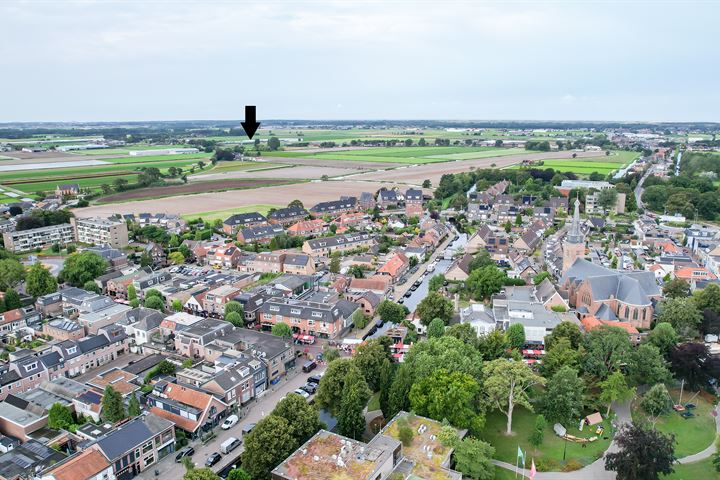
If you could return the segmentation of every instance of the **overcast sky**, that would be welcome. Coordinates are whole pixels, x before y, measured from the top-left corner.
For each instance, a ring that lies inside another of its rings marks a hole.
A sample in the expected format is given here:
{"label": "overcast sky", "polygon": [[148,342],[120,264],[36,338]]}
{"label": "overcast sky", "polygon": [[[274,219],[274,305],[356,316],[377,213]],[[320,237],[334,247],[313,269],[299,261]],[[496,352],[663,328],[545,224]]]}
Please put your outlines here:
{"label": "overcast sky", "polygon": [[688,121],[720,121],[720,52],[718,36],[720,1],[610,1],[363,1],[313,2],[206,0],[151,0],[41,1],[1,0],[0,5],[0,121],[102,121],[242,118],[244,104],[256,104],[259,118],[316,119],[510,119]]}

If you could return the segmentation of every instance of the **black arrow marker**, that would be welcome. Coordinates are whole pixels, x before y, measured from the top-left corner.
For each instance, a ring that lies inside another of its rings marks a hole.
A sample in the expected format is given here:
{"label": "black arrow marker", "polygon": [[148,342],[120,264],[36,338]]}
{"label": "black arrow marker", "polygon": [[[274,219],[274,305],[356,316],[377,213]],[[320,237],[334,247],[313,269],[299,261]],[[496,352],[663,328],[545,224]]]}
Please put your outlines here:
{"label": "black arrow marker", "polygon": [[261,124],[256,121],[256,106],[245,106],[245,121],[240,123],[250,140],[251,140]]}

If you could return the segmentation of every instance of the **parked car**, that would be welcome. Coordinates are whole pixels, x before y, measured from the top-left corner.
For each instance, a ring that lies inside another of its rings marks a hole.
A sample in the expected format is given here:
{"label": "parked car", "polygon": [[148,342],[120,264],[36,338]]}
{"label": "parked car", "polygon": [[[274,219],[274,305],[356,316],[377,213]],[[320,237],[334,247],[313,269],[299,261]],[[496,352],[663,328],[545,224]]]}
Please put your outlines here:
{"label": "parked car", "polygon": [[317,374],[319,375],[313,375],[309,377],[308,376],[307,383],[311,383],[317,385],[320,383],[322,376],[322,375]]}
{"label": "parked car", "polygon": [[223,454],[227,454],[242,444],[241,440],[235,437],[230,437],[220,445],[220,450]]}
{"label": "parked car", "polygon": [[318,385],[315,383],[307,383],[303,386],[299,388],[311,395],[316,393]]}
{"label": "parked car", "polygon": [[223,430],[227,430],[231,428],[237,424],[240,418],[236,415],[229,415],[222,424],[221,427]]}
{"label": "parked car", "polygon": [[184,457],[191,457],[195,452],[194,448],[192,447],[187,446],[180,449],[177,454],[175,458],[175,463],[180,463]]}
{"label": "parked car", "polygon": [[310,398],[310,394],[304,390],[300,388],[297,389],[292,392],[299,395],[306,399]]}
{"label": "parked car", "polygon": [[211,467],[218,463],[222,458],[222,456],[217,452],[212,452],[208,457],[205,463],[206,468],[207,467]]}
{"label": "parked car", "polygon": [[302,370],[304,373],[308,373],[313,370],[317,367],[317,363],[314,361],[308,361],[303,365]]}

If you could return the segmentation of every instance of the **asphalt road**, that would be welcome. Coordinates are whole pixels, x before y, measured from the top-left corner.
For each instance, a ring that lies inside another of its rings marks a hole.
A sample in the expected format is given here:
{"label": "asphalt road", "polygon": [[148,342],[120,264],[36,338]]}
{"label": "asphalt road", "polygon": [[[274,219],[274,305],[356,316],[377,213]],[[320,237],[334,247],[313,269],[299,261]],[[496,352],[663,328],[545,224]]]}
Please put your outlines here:
{"label": "asphalt road", "polygon": [[[211,453],[218,452],[222,442],[231,437],[242,438],[241,430],[244,425],[258,422],[272,411],[278,402],[288,394],[305,384],[308,376],[325,371],[325,366],[321,365],[309,374],[302,372],[300,368],[301,360],[298,360],[298,367],[279,383],[270,387],[261,399],[253,401],[237,414],[242,415],[239,422],[229,430],[215,429],[216,437],[206,445],[198,441],[193,441],[188,444],[195,448],[195,453],[191,460],[200,468],[204,467],[206,459]],[[167,456],[148,470],[140,474],[135,478],[146,480],[153,480],[160,478],[164,480],[179,479],[184,475],[185,469],[183,465],[175,462],[175,453]],[[237,458],[244,450],[243,444],[228,455],[224,455],[221,461],[212,468],[215,472],[219,472]],[[159,476],[154,475],[155,470],[159,470]]]}

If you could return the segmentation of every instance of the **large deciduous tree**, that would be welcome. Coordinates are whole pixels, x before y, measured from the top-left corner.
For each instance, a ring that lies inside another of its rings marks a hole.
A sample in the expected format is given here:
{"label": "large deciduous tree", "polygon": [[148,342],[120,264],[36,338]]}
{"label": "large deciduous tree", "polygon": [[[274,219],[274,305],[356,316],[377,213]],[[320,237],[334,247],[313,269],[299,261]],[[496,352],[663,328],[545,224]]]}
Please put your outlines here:
{"label": "large deciduous tree", "polygon": [[316,433],[321,428],[318,410],[308,403],[304,398],[297,394],[291,393],[281,400],[277,404],[273,410],[272,415],[281,417],[288,421],[290,428],[290,433],[294,440],[296,445],[301,445]]}
{"label": "large deciduous tree", "polygon": [[605,469],[616,472],[617,480],[656,480],[662,475],[668,475],[674,471],[673,464],[676,459],[674,452],[674,446],[675,440],[673,435],[666,435],[652,428],[639,424],[625,424],[615,436],[615,441],[619,448],[618,452],[608,453],[605,457]]}
{"label": "large deciduous tree", "polygon": [[720,360],[710,355],[707,346],[703,343],[688,342],[677,345],[670,353],[670,360],[671,368],[677,379],[684,379],[690,388],[697,389],[704,388],[713,379],[720,378]]}
{"label": "large deciduous tree", "polygon": [[26,289],[27,293],[35,297],[37,297],[56,292],[57,290],[57,282],[55,278],[45,266],[38,262],[29,267],[26,277]]}
{"label": "large deciduous tree", "polygon": [[568,424],[580,418],[582,412],[585,389],[584,381],[578,375],[578,371],[566,365],[559,370],[548,380],[547,388],[547,392],[543,401],[546,417],[552,421]]}
{"label": "large deciduous tree", "polygon": [[661,303],[661,313],[659,317],[659,322],[668,322],[673,326],[678,335],[684,338],[695,338],[698,334],[698,328],[702,321],[702,316],[693,299],[687,298],[669,298]]}
{"label": "large deciduous tree", "polygon": [[425,325],[429,325],[432,320],[438,318],[442,320],[446,325],[452,317],[454,312],[454,309],[451,301],[439,293],[437,292],[430,292],[418,305],[416,309],[416,313],[419,317],[422,324]]}
{"label": "large deciduous tree", "polygon": [[650,390],[642,397],[640,404],[643,409],[650,415],[657,416],[671,411],[673,404],[672,399],[665,385],[661,383],[659,383],[650,388]]}
{"label": "large deciduous tree", "polygon": [[533,385],[545,383],[545,379],[534,373],[524,362],[501,358],[487,363],[483,368],[483,373],[485,377],[484,386],[485,394],[492,405],[506,415],[507,419],[506,435],[512,435],[512,417],[515,406],[520,405],[532,411],[533,407],[529,400],[528,391]]}
{"label": "large deciduous tree", "polygon": [[259,421],[252,431],[244,437],[244,450],[242,454],[242,466],[251,476],[253,480],[269,480],[271,471],[298,447],[291,433],[292,429],[289,422],[285,418],[272,414]]}
{"label": "large deciduous tree", "polygon": [[339,359],[330,363],[321,380],[318,388],[315,400],[317,405],[321,408],[325,409],[335,416],[339,413],[344,387],[345,378],[349,370],[357,368],[351,359]]}
{"label": "large deciduous tree", "polygon": [[550,378],[559,370],[563,367],[568,366],[574,369],[578,370],[582,353],[577,349],[573,349],[569,339],[565,337],[562,337],[556,341],[551,349],[547,350],[540,367],[542,373],[546,378]]}
{"label": "large deciduous tree", "polygon": [[667,362],[661,353],[658,347],[650,343],[643,343],[631,352],[627,368],[628,376],[631,382],[636,385],[651,385],[669,380],[670,375]]}
{"label": "large deciduous tree", "polygon": [[611,374],[603,381],[599,385],[601,389],[600,400],[608,405],[606,416],[609,415],[612,402],[617,401],[623,401],[633,397],[635,393],[635,389],[628,386],[625,376],[620,371],[616,371]]}
{"label": "large deciduous tree", "polygon": [[667,358],[672,350],[678,342],[678,337],[672,325],[667,322],[659,322],[655,326],[648,336],[648,342],[656,346],[665,357]]}
{"label": "large deciduous tree", "polygon": [[681,278],[676,278],[671,280],[664,285],[662,290],[663,294],[666,298],[682,298],[689,297],[691,293],[690,286],[687,281]]}
{"label": "large deciduous tree", "polygon": [[385,322],[387,322],[399,324],[405,319],[406,313],[405,307],[399,304],[384,299],[378,306],[377,311],[378,316]]}
{"label": "large deciduous tree", "polygon": [[524,326],[520,323],[515,323],[510,325],[506,333],[509,343],[510,347],[514,349],[519,350],[524,346],[525,342],[525,333]]}
{"label": "large deciduous tree", "polygon": [[473,377],[465,373],[439,368],[429,375],[418,379],[413,385],[410,391],[409,397],[412,410],[419,414],[440,421],[446,418],[454,427],[470,429],[474,432],[478,432],[483,424],[483,418],[478,415],[480,385]]}
{"label": "large deciduous tree", "polygon": [[391,358],[389,350],[378,340],[372,340],[358,347],[355,355],[352,360],[363,376],[371,390],[376,393],[380,388],[380,375],[383,361]]}
{"label": "large deciduous tree", "polygon": [[575,323],[564,321],[556,326],[551,333],[545,337],[545,342],[546,350],[552,349],[555,343],[561,338],[567,338],[569,341],[572,348],[577,349],[583,341],[583,335],[578,326]]}
{"label": "large deciduous tree", "polygon": [[23,265],[15,259],[7,258],[0,260],[0,290],[3,291],[13,288],[23,281],[25,277],[25,269]]}
{"label": "large deciduous tree", "polygon": [[64,267],[61,273],[62,278],[68,283],[73,286],[82,287],[87,281],[91,281],[105,273],[107,267],[107,263],[103,258],[91,251],[71,254],[65,261]]}
{"label": "large deciduous tree", "polygon": [[631,345],[626,331],[616,327],[611,327],[604,326],[591,330],[586,336],[584,340],[585,355],[583,359],[583,368],[585,372],[601,380],[606,378],[623,364],[628,361],[631,349]]}
{"label": "large deciduous tree", "polygon": [[488,265],[471,272],[466,282],[466,287],[474,299],[480,300],[488,298],[501,290],[507,275],[494,265]]}
{"label": "large deciduous tree", "polygon": [[491,460],[496,450],[490,444],[472,437],[468,437],[457,443],[454,451],[455,465],[455,469],[463,474],[463,476],[475,480],[491,480],[495,478],[495,468]]}
{"label": "large deciduous tree", "polygon": [[349,369],[344,379],[343,393],[337,418],[338,422],[337,425],[339,434],[358,440],[362,438],[366,425],[363,413],[364,408],[367,403],[371,393],[364,378],[358,369],[354,367]]}
{"label": "large deciduous tree", "polygon": [[48,427],[52,429],[67,429],[74,423],[71,410],[67,407],[59,403],[54,403],[50,408],[48,412]]}
{"label": "large deciduous tree", "polygon": [[409,409],[409,403],[408,396],[413,383],[411,368],[408,363],[402,363],[398,368],[393,379],[388,395],[388,404],[387,411],[383,409],[383,413],[386,419],[392,418],[400,411]]}

